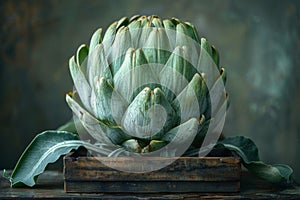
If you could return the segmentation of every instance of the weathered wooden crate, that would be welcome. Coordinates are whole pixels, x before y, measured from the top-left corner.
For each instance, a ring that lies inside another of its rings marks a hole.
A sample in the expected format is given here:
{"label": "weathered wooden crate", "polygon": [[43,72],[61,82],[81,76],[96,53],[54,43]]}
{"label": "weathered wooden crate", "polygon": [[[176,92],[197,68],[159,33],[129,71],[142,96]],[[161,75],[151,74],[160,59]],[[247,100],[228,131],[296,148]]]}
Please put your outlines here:
{"label": "weathered wooden crate", "polygon": [[[221,157],[181,157],[171,164],[164,168],[156,171],[145,173],[129,173],[116,170],[108,167],[103,164],[95,157],[86,157],[76,153],[71,153],[64,157],[64,188],[66,192],[93,193],[126,193],[130,192],[139,193],[170,192],[218,192],[238,192],[240,189],[240,181],[241,169],[240,160],[237,156]],[[123,166],[130,166],[134,167],[134,158],[100,158],[114,165]],[[149,162],[154,159],[158,159],[163,162],[170,158],[150,158]]]}

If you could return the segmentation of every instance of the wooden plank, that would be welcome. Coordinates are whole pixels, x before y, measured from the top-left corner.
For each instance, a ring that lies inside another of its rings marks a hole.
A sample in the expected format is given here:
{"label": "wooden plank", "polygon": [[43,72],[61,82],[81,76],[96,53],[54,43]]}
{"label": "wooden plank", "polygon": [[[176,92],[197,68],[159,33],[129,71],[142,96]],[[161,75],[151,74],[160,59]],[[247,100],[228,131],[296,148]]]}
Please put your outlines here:
{"label": "wooden plank", "polygon": [[159,192],[237,192],[240,188],[240,180],[241,172],[240,159],[237,157],[180,157],[174,162],[159,170],[145,173],[131,173],[117,170],[106,166],[107,165],[123,169],[130,169],[139,171],[136,164],[142,160],[143,164],[149,166],[153,166],[155,162],[168,163],[174,159],[158,157],[156,158],[126,158],[122,157],[116,158],[108,158],[82,157],[82,155],[70,154],[64,158],[64,187],[66,192],[92,193],[107,192],[117,193],[130,192],[144,193]]}
{"label": "wooden plank", "polygon": [[[180,158],[168,166],[157,171],[145,173],[129,173],[115,170],[104,165],[98,160],[94,158],[79,158],[75,160],[68,158],[65,159],[65,180],[81,181],[95,181],[99,180],[104,181],[117,181],[128,180],[137,181],[151,180],[153,181],[158,180],[181,181],[231,181],[240,179],[240,159],[228,157],[229,158]],[[111,160],[117,165],[121,165],[125,166],[134,164],[134,162],[129,159],[120,158]]]}
{"label": "wooden plank", "polygon": [[65,181],[65,191],[72,193],[76,192],[81,193],[128,193],[132,192],[137,193],[166,193],[170,192],[174,193],[205,192],[239,192],[240,185],[240,181],[222,182],[199,182],[201,181],[190,182],[180,181],[182,182],[170,181],[134,181],[130,181],[126,182],[122,181],[110,181],[104,182],[100,181],[96,182],[92,181],[83,181],[77,182],[73,181],[71,182]]}

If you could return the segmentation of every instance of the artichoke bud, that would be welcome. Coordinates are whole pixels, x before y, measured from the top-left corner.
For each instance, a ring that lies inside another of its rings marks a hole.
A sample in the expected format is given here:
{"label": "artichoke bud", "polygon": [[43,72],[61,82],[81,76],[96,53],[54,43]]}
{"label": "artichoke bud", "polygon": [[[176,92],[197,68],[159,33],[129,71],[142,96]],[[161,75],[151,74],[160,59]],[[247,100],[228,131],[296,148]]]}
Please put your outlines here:
{"label": "artichoke bud", "polygon": [[[215,113],[229,104],[228,97],[224,89],[218,87],[224,85],[226,81],[226,70],[220,67],[219,53],[214,46],[210,45],[204,37],[200,39],[194,26],[188,22],[182,22],[175,18],[162,20],[156,16],[141,16],[137,15],[130,18],[124,17],[109,26],[102,38],[102,28],[96,30],[91,38],[89,46],[81,45],[74,56],[69,60],[69,68],[75,87],[81,102],[70,93],[65,97],[68,104],[90,135],[99,142],[120,146],[129,151],[139,153],[153,152],[169,144],[168,149],[177,150],[175,146],[200,146],[206,134],[207,129]],[[218,70],[213,71],[216,65]],[[210,94],[211,90],[216,90]]]}

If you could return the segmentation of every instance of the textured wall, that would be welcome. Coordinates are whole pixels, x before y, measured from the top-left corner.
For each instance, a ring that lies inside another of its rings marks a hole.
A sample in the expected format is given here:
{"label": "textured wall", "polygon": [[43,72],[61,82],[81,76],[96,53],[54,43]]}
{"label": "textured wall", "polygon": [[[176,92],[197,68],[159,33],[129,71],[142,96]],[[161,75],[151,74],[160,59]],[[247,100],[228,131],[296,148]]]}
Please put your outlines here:
{"label": "textured wall", "polygon": [[300,23],[300,1],[272,1],[210,1],[164,1],[160,0],[146,1],[133,0],[121,1],[71,1],[61,0],[59,1],[1,1],[0,6],[1,25],[0,36],[1,41],[0,70],[0,146],[1,150],[0,168],[12,168],[23,150],[36,134],[42,130],[55,128],[69,119],[72,115],[64,100],[65,93],[72,89],[72,82],[67,69],[67,61],[81,43],[87,43],[93,31],[99,27],[106,27],[113,21],[123,16],[130,16],[134,14],[156,14],[162,17],[175,17],[191,22],[195,24],[201,36],[205,36],[219,49],[222,65],[226,67],[228,74],[228,82],[227,89],[231,98],[231,103],[224,131],[226,135],[246,135],[255,140],[260,150],[261,159],[271,163],[287,163],[295,169],[295,175],[300,181],[300,162],[296,155],[300,150],[300,127],[299,118],[300,108],[299,104],[300,100],[299,84],[300,74]]}

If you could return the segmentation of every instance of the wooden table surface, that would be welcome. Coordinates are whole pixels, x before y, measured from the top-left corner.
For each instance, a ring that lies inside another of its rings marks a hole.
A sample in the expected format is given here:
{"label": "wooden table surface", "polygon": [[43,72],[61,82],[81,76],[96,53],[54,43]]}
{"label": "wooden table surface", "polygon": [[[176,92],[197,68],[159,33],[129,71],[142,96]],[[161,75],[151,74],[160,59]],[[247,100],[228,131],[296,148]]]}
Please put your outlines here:
{"label": "wooden table surface", "polygon": [[63,187],[63,176],[61,172],[53,171],[47,171],[39,177],[37,185],[32,188],[25,187],[23,188],[10,188],[9,181],[1,177],[0,180],[0,199],[76,199],[140,199],[210,199],[300,199],[300,187],[295,184],[288,188],[284,188],[272,185],[263,181],[258,180],[246,172],[242,172],[241,185],[241,191],[237,193],[190,193],[168,194],[164,193],[146,194],[137,194],[133,193],[127,194],[111,194],[107,193],[91,194],[65,193]]}

